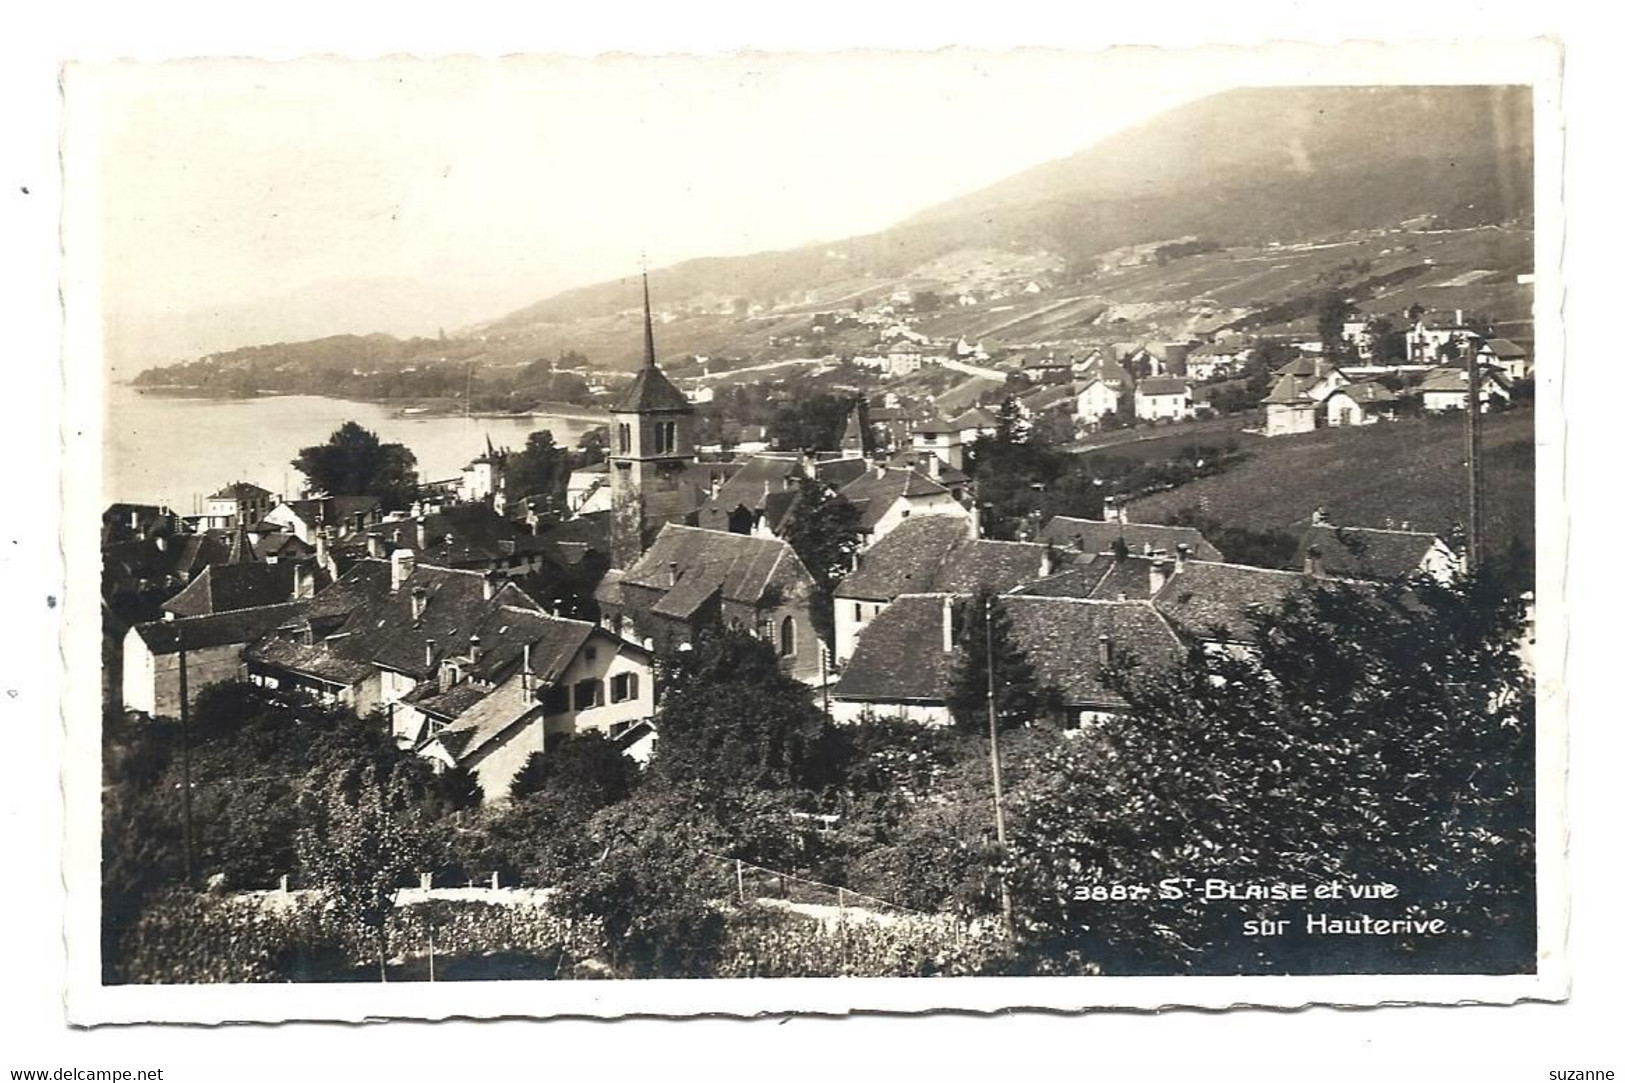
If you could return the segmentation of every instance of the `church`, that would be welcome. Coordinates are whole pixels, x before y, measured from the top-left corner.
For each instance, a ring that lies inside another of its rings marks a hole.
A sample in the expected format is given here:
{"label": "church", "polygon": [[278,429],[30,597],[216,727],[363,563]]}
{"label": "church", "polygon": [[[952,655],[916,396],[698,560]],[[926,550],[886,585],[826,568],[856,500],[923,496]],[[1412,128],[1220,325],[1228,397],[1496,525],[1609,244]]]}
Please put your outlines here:
{"label": "church", "polygon": [[648,284],[644,276],[644,364],[611,411],[609,457],[611,567],[595,593],[606,628],[657,650],[679,649],[692,642],[704,626],[722,624],[744,627],[773,646],[786,673],[809,682],[819,678],[822,648],[810,616],[815,581],[788,542],[696,527],[699,509],[711,493],[696,460],[693,406],[657,365]]}

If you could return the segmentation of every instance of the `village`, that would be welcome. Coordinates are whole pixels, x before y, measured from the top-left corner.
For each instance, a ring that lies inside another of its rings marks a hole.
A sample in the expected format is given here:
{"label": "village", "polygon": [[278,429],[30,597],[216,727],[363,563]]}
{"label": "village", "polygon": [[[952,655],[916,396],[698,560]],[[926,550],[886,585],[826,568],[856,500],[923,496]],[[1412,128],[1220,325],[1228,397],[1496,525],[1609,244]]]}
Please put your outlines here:
{"label": "village", "polygon": [[[979,593],[997,596],[1042,686],[1057,693],[1049,713],[1070,733],[1113,713],[1123,702],[1102,676],[1116,657],[1173,666],[1190,647],[1243,654],[1254,649],[1254,615],[1318,583],[1393,584],[1420,575],[1449,583],[1469,566],[1464,541],[1392,522],[1328,522],[1320,511],[1302,533],[1292,568],[1232,563],[1198,528],[1137,521],[1130,501],[1106,495],[1100,519],[1058,514],[1007,541],[985,537],[973,459],[980,440],[1015,439],[1057,413],[1081,437],[1120,425],[1174,426],[1211,411],[1209,389],[1242,372],[1259,346],[1219,335],[1186,343],[1105,345],[1067,354],[1037,350],[994,366],[976,345],[931,343],[895,322],[861,364],[898,377],[925,365],[958,366],[984,395],[950,418],[934,403],[853,400],[837,448],[701,447],[695,439],[695,402],[656,363],[653,313],[645,301],[645,363],[613,404],[604,456],[570,472],[562,506],[547,494],[511,494],[506,474],[513,452],[488,444],[456,478],[422,484],[408,506],[386,510],[379,497],[309,492],[287,498],[240,479],[224,486],[187,517],[158,506],[114,504],[103,518],[108,706],[140,717],[181,717],[211,683],[235,681],[383,717],[395,742],[436,767],[472,772],[485,802],[502,803],[525,763],[573,734],[598,733],[643,763],[659,736],[658,656],[689,649],[708,626],[740,627],[773,648],[783,672],[810,687],[829,718],[846,725],[886,717],[947,726],[960,607]],[[1484,411],[1504,408],[1531,377],[1528,351],[1455,313],[1452,320],[1417,317],[1407,332],[1349,318],[1337,346],[1305,336],[1269,374],[1262,433],[1270,437],[1392,420],[1398,410],[1464,414],[1472,381]],[[850,534],[835,547],[843,567],[810,567],[796,532],[826,500],[851,509]]]}

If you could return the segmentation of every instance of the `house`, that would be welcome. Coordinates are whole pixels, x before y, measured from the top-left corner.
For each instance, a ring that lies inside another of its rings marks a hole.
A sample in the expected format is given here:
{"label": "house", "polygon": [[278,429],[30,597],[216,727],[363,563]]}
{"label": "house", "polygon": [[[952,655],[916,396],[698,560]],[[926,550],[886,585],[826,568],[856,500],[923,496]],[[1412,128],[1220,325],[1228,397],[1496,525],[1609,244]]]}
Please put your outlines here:
{"label": "house", "polygon": [[629,569],[612,569],[600,583],[596,596],[606,628],[655,650],[672,650],[693,642],[705,627],[741,626],[775,647],[786,674],[809,682],[819,677],[823,652],[812,622],[810,604],[816,584],[788,542],[668,523],[640,559]]}
{"label": "house", "polygon": [[165,505],[150,505],[115,502],[105,509],[102,516],[102,544],[104,548],[110,544],[140,540],[160,534],[172,534],[177,530],[178,520],[174,512]]}
{"label": "house", "polygon": [[1263,401],[1266,420],[1264,436],[1269,437],[1311,432],[1316,428],[1320,404],[1310,395],[1310,390],[1319,380],[1313,375],[1300,375],[1292,373],[1283,373],[1277,377],[1269,393]]}
{"label": "house", "polygon": [[1528,353],[1521,346],[1507,339],[1496,337],[1485,342],[1478,352],[1479,361],[1482,369],[1496,368],[1508,379],[1515,382],[1528,378],[1530,370]]}
{"label": "house", "polygon": [[1307,396],[1318,404],[1323,403],[1337,389],[1348,386],[1352,381],[1342,370],[1317,359],[1313,380],[1307,388]]}
{"label": "house", "polygon": [[1408,523],[1396,528],[1355,527],[1331,525],[1318,512],[1300,542],[1299,553],[1305,575],[1376,581],[1397,581],[1416,575],[1426,575],[1444,582],[1452,581],[1461,571],[1463,565],[1457,554],[1436,534],[1408,529]]}
{"label": "house", "polygon": [[516,579],[541,567],[544,559],[543,547],[536,537],[486,503],[455,504],[411,518],[385,521],[367,532],[373,555],[382,558],[399,549],[411,550],[422,564],[493,573]]}
{"label": "house", "polygon": [[1433,327],[1420,318],[1406,335],[1408,361],[1413,364],[1434,363],[1467,353],[1476,352],[1483,338],[1477,330],[1464,324],[1462,311],[1457,309],[1454,323]]}
{"label": "house", "polygon": [[919,370],[924,354],[922,347],[916,343],[905,339],[894,343],[886,349],[882,358],[881,371],[887,377],[907,376]]}
{"label": "house", "polygon": [[224,563],[208,566],[183,589],[163,603],[163,611],[173,617],[191,617],[242,609],[256,608],[310,598],[315,594],[316,572],[309,565],[287,562]]}
{"label": "house", "polygon": [[574,469],[567,479],[566,506],[571,515],[583,515],[610,510],[609,464],[606,460]]}
{"label": "house", "polygon": [[1245,350],[1234,344],[1203,343],[1192,347],[1186,356],[1186,376],[1193,380],[1206,382],[1230,375],[1241,367],[1245,360]]}
{"label": "house", "polygon": [[1121,406],[1121,393],[1113,389],[1099,375],[1084,380],[1076,396],[1076,407],[1074,415],[1081,424],[1088,426],[1098,426],[1108,414],[1117,414]]}
{"label": "house", "polygon": [[397,549],[385,560],[363,559],[309,601],[300,622],[281,628],[252,645],[246,653],[249,679],[269,689],[303,692],[323,702],[344,704],[362,715],[379,708],[390,709],[416,687],[439,674],[443,660],[469,657],[493,614],[511,607],[541,613],[541,607],[512,581],[472,570],[420,564],[413,550]]}
{"label": "house", "polygon": [[[1467,409],[1469,375],[1465,367],[1444,366],[1430,370],[1412,392],[1421,397],[1423,409],[1431,414],[1453,410]],[[1492,368],[1479,371],[1479,399],[1481,412],[1497,402],[1505,404],[1511,397],[1507,378],[1497,369]]]}
{"label": "house", "polygon": [[520,607],[504,606],[488,611],[464,656],[443,658],[438,672],[405,695],[395,706],[392,727],[398,743],[422,754],[439,768],[462,767],[475,774],[487,804],[507,801],[512,779],[534,753],[546,754],[561,738],[580,733],[598,733],[616,739],[654,714],[654,677],[651,653],[589,622],[563,619]]}
{"label": "house", "polygon": [[950,423],[959,431],[959,438],[962,445],[969,446],[982,437],[993,437],[997,431],[997,418],[987,410],[980,407],[974,407],[955,417]]}
{"label": "house", "polygon": [[238,481],[228,485],[206,498],[200,525],[203,529],[229,529],[258,522],[266,516],[273,504],[272,493],[252,483]]}
{"label": "house", "polygon": [[1314,584],[1313,578],[1302,573],[1199,560],[1176,560],[1151,596],[1152,604],[1185,640],[1211,650],[1235,654],[1249,653],[1257,649],[1257,620],[1262,614],[1278,610],[1290,597],[1302,593]]}
{"label": "house", "polygon": [[309,498],[280,501],[263,516],[263,522],[280,526],[306,545],[314,545],[318,534],[324,527],[330,529],[333,540],[343,540],[360,533],[382,521],[381,501],[375,495]]}
{"label": "house", "polygon": [[140,623],[130,628],[122,641],[122,701],[124,709],[153,717],[179,717],[183,679],[188,706],[195,706],[200,691],[212,684],[240,679],[245,674],[244,649],[279,626],[299,620],[308,602],[288,602]]}
{"label": "house", "polygon": [[1072,376],[1072,363],[1069,359],[1057,357],[1053,355],[1026,357],[1022,362],[1022,371],[1036,384],[1049,384],[1068,382]]}
{"label": "house", "polygon": [[1118,551],[1149,557],[1172,557],[1183,544],[1196,560],[1224,561],[1223,554],[1195,528],[1128,522],[1125,509],[1120,511],[1113,505],[1108,507],[1108,518],[1096,520],[1054,515],[1040,530],[1037,539],[1041,543],[1086,554],[1110,554]]}
{"label": "house", "polygon": [[[1057,597],[1008,595],[999,600],[1008,615],[1013,638],[1033,666],[1039,686],[1054,692],[1064,724],[1074,728],[1122,709],[1123,703],[1103,677],[1112,664],[1131,658],[1144,667],[1173,665],[1184,653],[1180,641],[1167,621],[1146,601],[1119,602]],[[952,719],[947,703],[958,653],[958,630],[968,595],[949,592],[899,595],[868,627],[831,693],[831,713],[837,722],[854,723],[895,716],[929,725],[947,725]]]}
{"label": "house", "polygon": [[727,465],[730,471],[709,473],[708,495],[697,511],[694,524],[705,529],[769,537],[781,537],[799,499],[801,483],[807,478],[816,478],[834,490],[869,467],[863,459],[845,457],[835,458],[777,452],[753,455],[739,464],[700,464],[701,469],[715,465]]}
{"label": "house", "polygon": [[976,538],[966,522],[940,515],[908,520],[858,556],[855,568],[841,581],[834,594],[835,640],[834,655],[837,666],[850,657],[863,630],[900,594],[933,591],[973,592],[984,589],[1001,593],[1055,573],[1058,555],[1047,545]]}
{"label": "house", "polygon": [[1324,401],[1328,426],[1338,427],[1363,425],[1394,417],[1397,396],[1384,385],[1376,381],[1364,381],[1345,385],[1334,390]]}
{"label": "house", "polygon": [[[859,510],[859,527],[866,546],[871,545],[907,519],[918,516],[942,516],[969,521],[972,511],[954,497],[952,489],[917,469],[901,469],[877,463],[839,489],[839,494]],[[939,461],[932,455],[928,461]]]}
{"label": "house", "polygon": [[917,423],[910,435],[910,447],[913,451],[927,453],[936,457],[945,465],[955,470],[962,470],[964,466],[964,446],[959,425],[937,418]]}
{"label": "house", "polygon": [[477,457],[464,467],[457,483],[457,499],[463,503],[493,501],[497,511],[501,513],[509,456],[509,451],[495,449],[487,435],[485,453]]}
{"label": "house", "polygon": [[262,521],[254,530],[253,552],[257,560],[268,563],[306,563],[314,560],[318,548],[302,541],[291,531],[265,528],[271,525]]}
{"label": "house", "polygon": [[1137,419],[1152,421],[1173,421],[1184,420],[1191,416],[1191,386],[1187,380],[1177,377],[1158,377],[1146,378],[1136,385],[1133,392],[1134,413]]}

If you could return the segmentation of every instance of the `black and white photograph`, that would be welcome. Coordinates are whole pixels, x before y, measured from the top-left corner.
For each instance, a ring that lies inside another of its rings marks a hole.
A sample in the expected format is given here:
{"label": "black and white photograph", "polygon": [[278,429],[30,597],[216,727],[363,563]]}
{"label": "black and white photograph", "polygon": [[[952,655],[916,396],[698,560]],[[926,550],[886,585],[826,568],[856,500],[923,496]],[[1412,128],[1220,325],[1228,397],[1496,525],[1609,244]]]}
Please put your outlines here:
{"label": "black and white photograph", "polygon": [[69,63],[62,75],[67,434],[63,534],[69,581],[100,586],[66,596],[69,1013],[75,1022],[812,1011],[1493,1002],[1564,998],[1564,545],[1556,47],[1527,44],[573,56]]}

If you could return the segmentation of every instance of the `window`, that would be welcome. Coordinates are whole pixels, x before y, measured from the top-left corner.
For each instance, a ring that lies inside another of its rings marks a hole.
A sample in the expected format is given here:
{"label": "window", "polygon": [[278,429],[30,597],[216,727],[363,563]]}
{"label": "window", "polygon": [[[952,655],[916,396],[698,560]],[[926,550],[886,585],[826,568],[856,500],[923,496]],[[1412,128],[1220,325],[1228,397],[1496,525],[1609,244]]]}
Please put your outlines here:
{"label": "window", "polygon": [[595,679],[588,679],[577,682],[574,687],[574,710],[579,712],[585,710],[598,707],[603,705],[603,682]]}
{"label": "window", "polygon": [[672,421],[655,422],[654,429],[655,444],[654,453],[658,455],[672,454],[676,449],[676,423]]}
{"label": "window", "polygon": [[636,699],[638,695],[638,674],[629,672],[613,675],[610,680],[610,699],[612,703],[620,703]]}
{"label": "window", "polygon": [[631,451],[631,425],[623,422],[617,425],[617,435],[618,449],[621,454],[629,454]]}
{"label": "window", "polygon": [[862,603],[854,602],[853,607],[854,620],[861,623],[863,619],[863,608]]}
{"label": "window", "polygon": [[781,656],[788,657],[796,654],[796,628],[794,618],[786,615],[781,624],[779,650]]}
{"label": "window", "polygon": [[561,686],[552,686],[545,689],[541,697],[542,708],[544,715],[556,715],[566,713],[570,708],[569,691]]}
{"label": "window", "polygon": [[587,646],[584,651],[584,657],[586,662],[595,662],[597,658],[597,650],[595,646]]}

